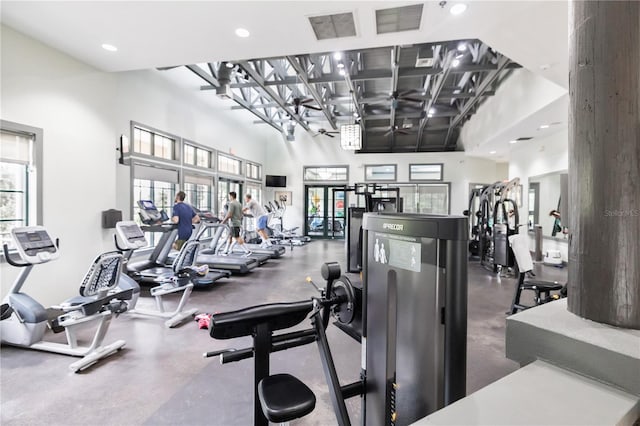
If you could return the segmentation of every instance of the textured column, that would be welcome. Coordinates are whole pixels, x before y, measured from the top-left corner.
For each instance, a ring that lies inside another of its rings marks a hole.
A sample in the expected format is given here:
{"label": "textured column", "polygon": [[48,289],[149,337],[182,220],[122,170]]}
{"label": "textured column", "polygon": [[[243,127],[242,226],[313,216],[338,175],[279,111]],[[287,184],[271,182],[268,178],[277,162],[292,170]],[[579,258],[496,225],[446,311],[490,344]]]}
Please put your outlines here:
{"label": "textured column", "polygon": [[570,223],[568,309],[575,314],[588,319],[621,327],[640,329],[640,41],[640,1],[571,1],[569,16],[569,86],[570,96],[569,119],[569,205]]}

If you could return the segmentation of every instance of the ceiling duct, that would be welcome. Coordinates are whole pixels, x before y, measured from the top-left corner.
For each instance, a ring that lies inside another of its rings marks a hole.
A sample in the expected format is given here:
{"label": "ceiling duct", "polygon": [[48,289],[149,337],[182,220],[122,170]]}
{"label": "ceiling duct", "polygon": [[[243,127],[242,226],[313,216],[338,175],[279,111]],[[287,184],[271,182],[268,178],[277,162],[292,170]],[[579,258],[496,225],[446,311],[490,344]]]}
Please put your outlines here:
{"label": "ceiling duct", "polygon": [[423,7],[423,3],[414,5],[376,10],[376,24],[377,34],[416,30],[420,28]]}
{"label": "ceiling duct", "polygon": [[319,40],[356,36],[355,24],[352,12],[345,13],[328,15],[309,17],[309,21],[312,27],[318,41]]}
{"label": "ceiling duct", "polygon": [[231,68],[227,67],[227,62],[221,62],[218,71],[218,81],[219,85],[216,89],[216,95],[221,98],[228,99],[233,99],[233,94],[230,86],[231,78],[230,79],[231,72]]}

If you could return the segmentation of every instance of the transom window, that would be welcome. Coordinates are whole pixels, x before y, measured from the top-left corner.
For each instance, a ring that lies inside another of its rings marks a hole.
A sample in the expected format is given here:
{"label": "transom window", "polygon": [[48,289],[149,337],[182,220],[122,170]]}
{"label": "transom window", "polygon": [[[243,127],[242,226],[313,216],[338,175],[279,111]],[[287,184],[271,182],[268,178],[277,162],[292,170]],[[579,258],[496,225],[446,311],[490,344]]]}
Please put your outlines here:
{"label": "transom window", "polygon": [[334,167],[304,167],[304,181],[348,181],[348,166],[338,166]]}
{"label": "transom window", "polygon": [[211,152],[205,149],[194,146],[189,144],[184,144],[184,163],[187,164],[199,167],[207,168],[211,168]]}
{"label": "transom window", "polygon": [[239,175],[241,174],[241,161],[237,159],[233,158],[220,154],[218,154],[218,171],[224,173]]}
{"label": "transom window", "polygon": [[443,181],[443,164],[439,163],[437,164],[410,164],[409,177],[411,181]]}
{"label": "transom window", "polygon": [[262,179],[261,170],[261,166],[257,164],[253,163],[247,162],[246,167],[246,177],[249,179],[260,180]]}
{"label": "transom window", "polygon": [[397,166],[394,164],[387,164],[385,165],[365,165],[365,181],[395,181],[397,178]]}
{"label": "transom window", "polygon": [[148,155],[170,160],[175,160],[175,149],[176,143],[175,139],[169,137],[140,127],[134,127],[133,134],[133,151],[137,153]]}

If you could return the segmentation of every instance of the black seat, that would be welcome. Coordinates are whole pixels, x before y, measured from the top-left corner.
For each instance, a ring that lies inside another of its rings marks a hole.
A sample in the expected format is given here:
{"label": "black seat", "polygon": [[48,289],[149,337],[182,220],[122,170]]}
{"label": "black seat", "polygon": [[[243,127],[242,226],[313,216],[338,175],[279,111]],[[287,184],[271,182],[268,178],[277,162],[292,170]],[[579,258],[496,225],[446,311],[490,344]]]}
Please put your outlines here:
{"label": "black seat", "polygon": [[[526,273],[520,273],[520,274],[510,313],[513,314],[521,310],[522,310],[545,303],[551,300],[551,291],[563,290],[563,285],[555,282],[536,280],[525,280]],[[534,301],[535,305],[530,306],[521,304],[520,300],[522,291],[526,291],[526,290],[534,292]]]}
{"label": "black seat", "polygon": [[265,378],[258,383],[258,394],[263,413],[268,420],[275,423],[287,422],[304,416],[310,413],[315,407],[316,399],[314,394],[307,386],[294,376],[287,374],[277,374]]}

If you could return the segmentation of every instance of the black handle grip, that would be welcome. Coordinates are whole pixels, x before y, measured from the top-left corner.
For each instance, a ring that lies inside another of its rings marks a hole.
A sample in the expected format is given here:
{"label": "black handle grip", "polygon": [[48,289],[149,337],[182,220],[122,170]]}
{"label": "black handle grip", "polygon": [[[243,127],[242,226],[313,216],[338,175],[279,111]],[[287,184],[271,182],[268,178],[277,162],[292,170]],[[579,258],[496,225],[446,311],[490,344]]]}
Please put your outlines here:
{"label": "black handle grip", "polygon": [[7,262],[11,265],[17,267],[25,267],[30,266],[33,264],[26,262],[17,262],[13,260],[10,253],[9,252],[8,245],[5,243],[3,246],[4,255]]}

